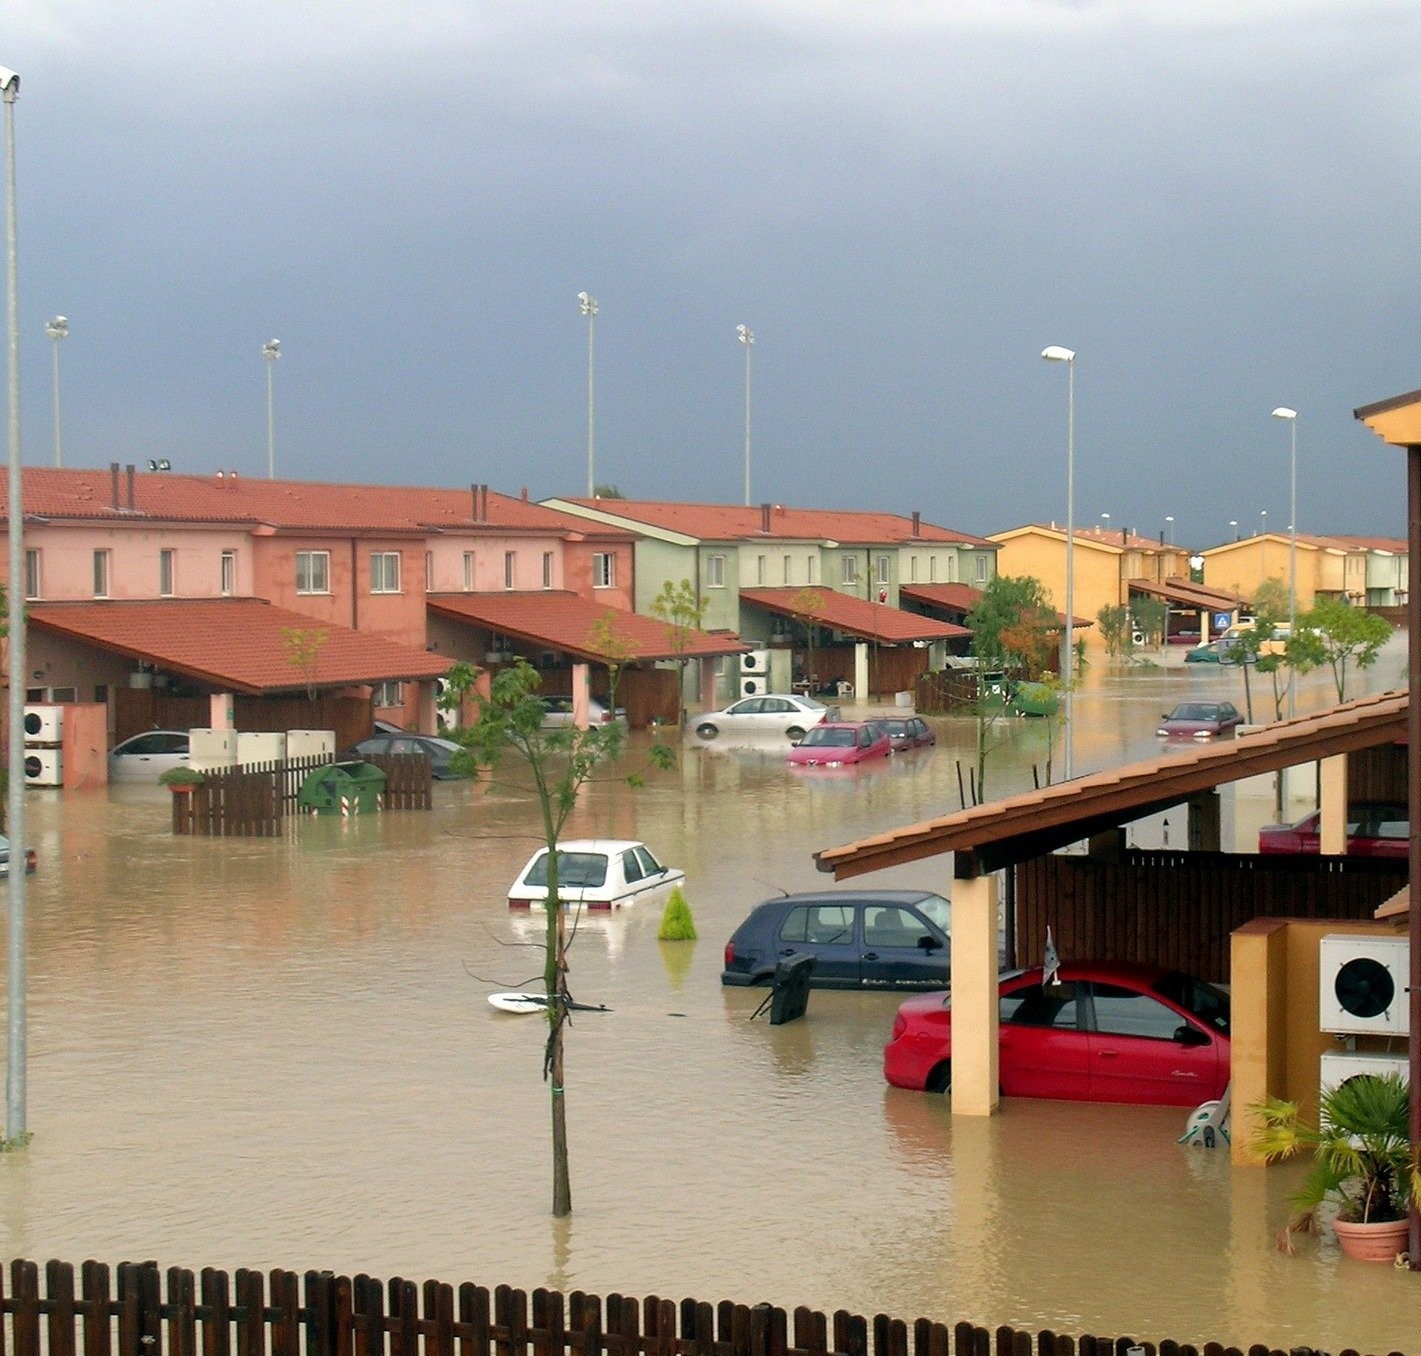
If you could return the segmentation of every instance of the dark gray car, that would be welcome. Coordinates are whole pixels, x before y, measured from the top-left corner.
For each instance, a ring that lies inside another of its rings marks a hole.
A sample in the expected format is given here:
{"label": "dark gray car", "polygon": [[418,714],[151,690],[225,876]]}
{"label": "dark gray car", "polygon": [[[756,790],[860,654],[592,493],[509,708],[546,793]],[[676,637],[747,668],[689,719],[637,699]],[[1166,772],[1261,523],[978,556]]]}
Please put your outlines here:
{"label": "dark gray car", "polygon": [[722,984],[734,986],[769,985],[778,963],[807,955],[815,957],[811,987],[843,989],[934,989],[949,984],[951,905],[943,896],[923,890],[878,890],[874,891],[827,891],[788,895],[759,904],[733,934],[725,949]]}

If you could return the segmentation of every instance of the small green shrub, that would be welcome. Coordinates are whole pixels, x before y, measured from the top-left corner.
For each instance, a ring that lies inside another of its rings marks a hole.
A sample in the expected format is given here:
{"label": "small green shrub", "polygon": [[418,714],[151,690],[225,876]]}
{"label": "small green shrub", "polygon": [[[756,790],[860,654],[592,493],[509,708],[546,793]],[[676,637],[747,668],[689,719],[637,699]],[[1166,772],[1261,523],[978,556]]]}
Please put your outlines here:
{"label": "small green shrub", "polygon": [[203,785],[206,779],[204,773],[200,771],[187,766],[177,766],[166,771],[160,775],[158,779],[161,784],[168,786],[192,786]]}
{"label": "small green shrub", "polygon": [[674,887],[667,902],[658,933],[658,941],[682,941],[695,940],[697,936],[691,913],[680,885]]}

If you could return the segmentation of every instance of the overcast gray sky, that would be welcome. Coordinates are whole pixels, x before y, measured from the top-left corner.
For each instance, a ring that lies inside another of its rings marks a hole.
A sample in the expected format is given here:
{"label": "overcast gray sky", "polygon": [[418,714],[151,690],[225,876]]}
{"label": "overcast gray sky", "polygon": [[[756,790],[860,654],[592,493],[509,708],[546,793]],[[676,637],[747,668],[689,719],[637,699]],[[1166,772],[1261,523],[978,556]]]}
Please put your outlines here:
{"label": "overcast gray sky", "polygon": [[49,315],[71,319],[61,358],[66,465],[170,459],[178,471],[266,474],[266,339],[283,342],[276,378],[277,473],[298,478],[492,486],[539,497],[585,490],[587,331],[576,294],[596,296],[597,477],[634,496],[736,502],[743,498],[744,322],[752,331],[753,500],[911,511],[974,533],[1065,515],[1066,370],[1038,358],[1048,343],[1076,349],[1076,520],[1172,534],[1199,547],[1288,517],[1288,429],[1270,410],[1298,408],[1300,531],[1403,533],[1403,461],[1352,421],[1354,406],[1421,386],[1417,221],[1421,196],[1421,6],[1413,0],[507,0],[0,0],[0,61],[22,75],[17,123],[24,448],[27,464],[52,461]]}

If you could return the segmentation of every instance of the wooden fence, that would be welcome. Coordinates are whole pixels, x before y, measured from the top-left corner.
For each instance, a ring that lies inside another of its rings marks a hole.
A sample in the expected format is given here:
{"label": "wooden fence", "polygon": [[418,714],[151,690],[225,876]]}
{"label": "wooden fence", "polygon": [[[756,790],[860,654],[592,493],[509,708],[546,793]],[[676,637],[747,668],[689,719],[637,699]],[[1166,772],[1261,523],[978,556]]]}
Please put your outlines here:
{"label": "wooden fence", "polygon": [[[297,798],[302,784],[312,771],[331,766],[331,759],[316,756],[204,772],[205,782],[198,786],[172,788],[172,831],[179,835],[267,837],[282,833],[285,819],[297,811]],[[422,754],[374,755],[366,760],[385,774],[380,809],[432,809],[432,761]]]}
{"label": "wooden fence", "polygon": [[[154,1262],[118,1265],[115,1294],[108,1266],[90,1260],[80,1267],[78,1291],[74,1266],[52,1260],[44,1267],[44,1297],[37,1263],[12,1261],[9,1290],[0,1301],[0,1350],[11,1356],[388,1356],[1124,1356],[1136,1347],[1143,1356],[1245,1356],[1242,1348],[1091,1335],[1065,1336],[1058,1333],[898,1319],[756,1305],[595,1295],[443,1283],[339,1277],[329,1272],[237,1271],[167,1269],[165,1276]],[[1263,1345],[1252,1345],[1246,1356],[1285,1356]],[[1319,1356],[1308,1348],[1294,1347],[1287,1356]]]}

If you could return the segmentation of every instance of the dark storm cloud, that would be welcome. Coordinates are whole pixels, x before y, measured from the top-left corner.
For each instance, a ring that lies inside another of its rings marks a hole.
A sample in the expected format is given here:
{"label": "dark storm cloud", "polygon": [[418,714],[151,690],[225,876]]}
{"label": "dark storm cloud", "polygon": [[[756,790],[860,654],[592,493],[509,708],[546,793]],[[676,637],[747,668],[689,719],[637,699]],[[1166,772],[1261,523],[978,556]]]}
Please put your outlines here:
{"label": "dark storm cloud", "polygon": [[278,336],[278,469],[295,477],[490,483],[539,495],[577,491],[585,479],[585,329],[575,294],[597,295],[598,475],[635,494],[736,501],[741,493],[743,359],[735,324],[753,328],[755,498],[910,510],[977,532],[1064,514],[1064,373],[1036,356],[1050,342],[1078,350],[1078,520],[1110,520],[1208,545],[1235,519],[1286,524],[1286,430],[1267,416],[1278,403],[1299,408],[1301,528],[1399,532],[1400,461],[1352,425],[1353,405],[1418,386],[1414,234],[1420,17],[1413,6],[1340,1],[1251,4],[974,4],[476,5],[455,3],[229,7],[176,2],[97,16],[90,6],[16,5],[1,60],[23,74],[19,112],[26,458],[44,461],[49,430],[44,318],[63,310],[74,330],[63,351],[66,434],[75,464],[169,456],[180,469],[265,469],[263,340]]}

